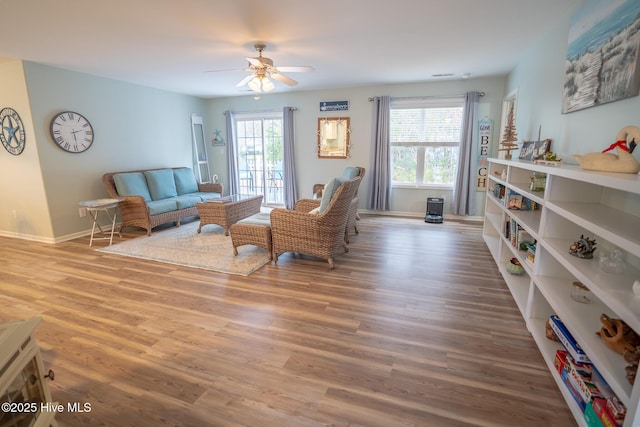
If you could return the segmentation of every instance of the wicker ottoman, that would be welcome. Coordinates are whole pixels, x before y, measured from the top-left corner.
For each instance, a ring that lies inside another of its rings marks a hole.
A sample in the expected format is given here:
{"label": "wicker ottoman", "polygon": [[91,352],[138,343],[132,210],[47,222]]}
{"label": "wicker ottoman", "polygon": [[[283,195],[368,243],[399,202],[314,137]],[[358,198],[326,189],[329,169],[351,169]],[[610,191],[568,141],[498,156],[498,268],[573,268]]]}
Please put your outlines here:
{"label": "wicker ottoman", "polygon": [[243,219],[231,225],[230,231],[234,255],[238,255],[237,247],[244,245],[253,245],[264,248],[268,251],[270,260],[273,260],[270,218],[270,213],[258,213]]}

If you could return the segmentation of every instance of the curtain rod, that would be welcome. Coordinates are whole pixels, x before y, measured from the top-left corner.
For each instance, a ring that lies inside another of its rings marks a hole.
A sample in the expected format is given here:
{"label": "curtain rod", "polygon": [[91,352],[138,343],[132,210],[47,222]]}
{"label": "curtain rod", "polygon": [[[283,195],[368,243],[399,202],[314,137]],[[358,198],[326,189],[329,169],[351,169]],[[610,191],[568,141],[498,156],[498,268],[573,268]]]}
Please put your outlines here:
{"label": "curtain rod", "polygon": [[[272,110],[263,110],[243,111],[233,111],[234,114],[246,114],[265,113],[278,113],[282,111],[283,110],[274,109],[270,109]],[[297,107],[282,107],[284,108],[288,108],[293,111],[297,111]],[[223,111],[223,115],[226,115],[229,110]]]}
{"label": "curtain rod", "polygon": [[[449,98],[462,97],[466,95],[464,94],[460,94],[458,95],[435,95],[429,96],[407,97],[396,97],[391,99],[419,99],[440,98]],[[485,92],[478,92],[479,96],[485,96]],[[376,97],[369,97],[368,99],[371,103],[375,98]]]}

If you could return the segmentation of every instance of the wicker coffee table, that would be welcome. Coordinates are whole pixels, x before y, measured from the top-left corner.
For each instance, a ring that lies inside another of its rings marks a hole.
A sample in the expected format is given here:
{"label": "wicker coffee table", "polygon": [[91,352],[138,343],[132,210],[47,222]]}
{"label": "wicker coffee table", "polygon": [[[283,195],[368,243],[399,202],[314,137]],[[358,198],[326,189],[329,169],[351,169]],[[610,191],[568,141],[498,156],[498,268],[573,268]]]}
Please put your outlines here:
{"label": "wicker coffee table", "polygon": [[203,226],[210,224],[214,224],[222,226],[225,230],[225,236],[229,236],[229,229],[231,225],[244,218],[260,212],[263,196],[232,195],[223,197],[220,199],[213,199],[206,202],[195,204],[200,217],[200,224],[197,231],[199,234]]}

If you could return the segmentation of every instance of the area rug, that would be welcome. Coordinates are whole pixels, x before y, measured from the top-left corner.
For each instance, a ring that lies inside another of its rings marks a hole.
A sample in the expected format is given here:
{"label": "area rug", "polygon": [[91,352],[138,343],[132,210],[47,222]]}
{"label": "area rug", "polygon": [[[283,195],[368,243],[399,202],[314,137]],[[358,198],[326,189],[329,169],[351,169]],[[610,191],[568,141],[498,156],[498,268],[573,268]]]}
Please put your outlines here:
{"label": "area rug", "polygon": [[211,226],[203,227],[202,232],[197,234],[199,222],[195,221],[181,226],[153,232],[151,236],[142,236],[96,250],[103,252],[197,268],[230,274],[247,276],[269,262],[267,251],[261,248],[249,245],[239,247],[237,256],[233,256],[233,249],[230,235],[225,237],[223,227]]}

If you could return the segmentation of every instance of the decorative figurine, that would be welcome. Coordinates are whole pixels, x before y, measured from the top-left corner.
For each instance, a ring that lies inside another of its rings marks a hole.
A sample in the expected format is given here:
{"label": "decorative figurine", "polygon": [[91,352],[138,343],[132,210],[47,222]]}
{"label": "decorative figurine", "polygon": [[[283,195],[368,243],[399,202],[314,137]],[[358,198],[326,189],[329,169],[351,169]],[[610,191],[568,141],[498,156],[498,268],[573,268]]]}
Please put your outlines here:
{"label": "decorative figurine", "polygon": [[[626,126],[618,132],[615,142],[606,149],[601,152],[595,152],[582,155],[573,155],[582,169],[598,171],[628,173],[637,174],[640,170],[640,164],[632,154],[640,138],[640,128],[633,126]],[[615,149],[618,155],[607,152]]]}
{"label": "decorative figurine", "polygon": [[593,253],[596,249],[596,240],[594,239],[585,238],[582,234],[581,238],[570,246],[569,251],[570,254],[579,258],[588,259],[593,258]]}
{"label": "decorative figurine", "polygon": [[626,362],[629,363],[629,366],[625,367],[626,377],[633,386],[637,372],[640,359],[640,346],[636,346],[635,350],[631,351],[630,349],[626,351],[623,356]]}
{"label": "decorative figurine", "polygon": [[620,319],[613,319],[603,313],[600,317],[602,325],[601,330],[596,333],[610,349],[622,355],[625,361],[630,364],[625,368],[627,380],[632,384],[634,383],[638,367],[638,362],[640,359],[640,336],[631,329],[625,322]]}
{"label": "decorative figurine", "polygon": [[498,151],[507,151],[504,158],[508,160],[512,159],[511,151],[518,149],[518,144],[514,143],[517,141],[517,135],[515,123],[514,110],[514,105],[512,104],[508,113],[504,131],[500,144],[501,148],[498,149]]}
{"label": "decorative figurine", "polygon": [[602,324],[601,330],[596,333],[608,347],[618,353],[623,355],[628,351],[635,352],[637,346],[640,346],[640,338],[625,322],[620,319],[614,319],[603,313],[600,317],[600,321]]}

